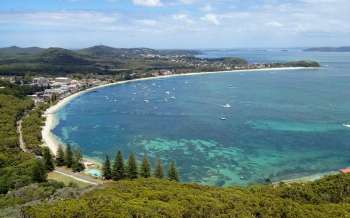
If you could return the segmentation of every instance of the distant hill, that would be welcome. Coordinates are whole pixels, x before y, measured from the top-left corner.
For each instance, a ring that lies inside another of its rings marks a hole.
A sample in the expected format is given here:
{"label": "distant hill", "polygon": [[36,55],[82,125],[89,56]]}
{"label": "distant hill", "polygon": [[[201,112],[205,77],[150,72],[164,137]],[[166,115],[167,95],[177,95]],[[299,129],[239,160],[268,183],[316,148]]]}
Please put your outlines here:
{"label": "distant hill", "polygon": [[40,48],[36,47],[24,48],[16,47],[0,48],[0,74],[13,75],[24,75],[25,73],[54,74],[64,75],[74,73],[86,73],[109,74],[123,71],[137,70],[141,69],[145,71],[156,68],[173,68],[172,63],[165,63],[158,60],[158,56],[167,57],[180,56],[193,57],[200,52],[192,50],[159,50],[147,48],[115,48],[103,45],[99,45],[91,47],[77,50],[72,50],[60,48]]}
{"label": "distant hill", "polygon": [[146,48],[115,48],[102,45],[98,46],[95,46],[83,49],[77,51],[78,53],[83,54],[90,55],[96,57],[102,57],[106,56],[113,57],[126,57],[141,56],[151,54],[156,54],[157,50]]}
{"label": "distant hill", "polygon": [[350,52],[350,46],[346,46],[342,47],[316,47],[312,48],[304,49],[304,51],[309,52]]}
{"label": "distant hill", "polygon": [[192,56],[200,54],[200,52],[199,51],[191,50],[175,50],[170,49],[164,50],[159,50],[147,48],[115,48],[107,46],[101,45],[97,46],[95,46],[83,49],[77,51],[78,53],[92,56],[97,57],[143,57],[160,55],[165,56]]}
{"label": "distant hill", "polygon": [[0,56],[20,55],[30,55],[37,54],[45,50],[45,49],[37,47],[31,47],[23,48],[15,46],[10,46],[12,47],[0,48]]}
{"label": "distant hill", "polygon": [[70,50],[59,48],[49,48],[40,53],[35,57],[39,62],[47,64],[60,65],[79,65],[90,64],[93,62],[89,61],[89,57],[77,53]]}

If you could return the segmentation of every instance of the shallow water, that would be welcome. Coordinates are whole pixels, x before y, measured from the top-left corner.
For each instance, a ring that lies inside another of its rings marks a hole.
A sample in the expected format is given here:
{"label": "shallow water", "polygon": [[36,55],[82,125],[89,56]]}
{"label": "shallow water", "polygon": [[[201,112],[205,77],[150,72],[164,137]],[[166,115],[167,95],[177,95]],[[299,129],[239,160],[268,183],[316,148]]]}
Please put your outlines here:
{"label": "shallow water", "polygon": [[[342,125],[350,122],[350,103],[349,99],[350,89],[350,53],[306,53],[296,50],[285,52],[273,50],[267,51],[233,51],[207,52],[208,58],[229,55],[249,57],[250,62],[267,62],[306,59],[319,60],[324,67],[317,70],[278,71],[235,73],[227,73],[181,77],[143,81],[109,87],[80,96],[71,102],[58,113],[60,122],[53,132],[64,141],[81,147],[85,155],[100,160],[107,154],[114,157],[117,150],[122,150],[126,156],[132,150],[141,157],[144,151],[153,159],[158,155],[167,163],[171,160],[175,160],[180,169],[182,180],[197,182],[213,185],[243,185],[263,181],[267,178],[274,180],[289,179],[306,175],[336,170],[350,165],[350,129]],[[227,103],[232,107],[224,107]]]}

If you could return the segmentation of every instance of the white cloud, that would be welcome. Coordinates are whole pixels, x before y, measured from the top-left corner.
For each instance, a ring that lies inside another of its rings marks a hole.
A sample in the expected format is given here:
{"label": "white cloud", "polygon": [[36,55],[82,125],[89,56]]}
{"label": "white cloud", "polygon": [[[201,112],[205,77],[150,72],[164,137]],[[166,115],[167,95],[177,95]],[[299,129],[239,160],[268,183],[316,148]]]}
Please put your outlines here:
{"label": "white cloud", "polygon": [[192,4],[198,1],[196,0],[179,0],[181,3],[186,4]]}
{"label": "white cloud", "polygon": [[150,7],[157,7],[162,6],[162,2],[159,0],[132,0],[132,2],[136,5]]}
{"label": "white cloud", "polygon": [[207,14],[201,18],[204,21],[208,22],[209,24],[220,25],[220,22],[218,16],[215,14]]}

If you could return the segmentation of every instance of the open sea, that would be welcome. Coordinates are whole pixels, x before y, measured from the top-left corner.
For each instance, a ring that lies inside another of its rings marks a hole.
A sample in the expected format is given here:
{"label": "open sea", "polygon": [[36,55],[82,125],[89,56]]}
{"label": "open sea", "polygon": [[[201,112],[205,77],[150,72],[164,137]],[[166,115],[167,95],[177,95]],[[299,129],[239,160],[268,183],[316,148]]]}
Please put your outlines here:
{"label": "open sea", "polygon": [[308,59],[319,61],[323,68],[302,70],[228,73],[177,77],[134,82],[104,88],[77,97],[57,113],[60,122],[53,131],[62,141],[80,147],[84,155],[102,161],[107,153],[113,160],[117,150],[121,150],[125,156],[134,151],[141,159],[145,151],[153,162],[158,154],[167,166],[170,160],[175,160],[180,172],[182,181],[221,186],[236,185],[245,185],[264,181],[268,178],[274,181],[289,179],[332,171],[350,166],[350,128],[345,126],[350,123],[350,53],[336,53],[304,52],[299,49],[291,49],[285,50],[277,49],[257,50],[209,50],[200,56],[209,58],[231,56],[244,58],[253,63],[279,62]]}

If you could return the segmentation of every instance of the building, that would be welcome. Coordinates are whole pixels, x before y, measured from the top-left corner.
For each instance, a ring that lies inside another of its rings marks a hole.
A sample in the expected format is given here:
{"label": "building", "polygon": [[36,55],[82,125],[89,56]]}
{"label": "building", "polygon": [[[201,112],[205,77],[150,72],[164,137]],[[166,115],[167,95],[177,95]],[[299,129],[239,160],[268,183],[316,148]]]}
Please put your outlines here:
{"label": "building", "polygon": [[168,70],[160,70],[159,73],[159,75],[165,76],[167,75],[171,75],[174,73],[172,71]]}
{"label": "building", "polygon": [[35,77],[37,78],[33,78],[32,85],[42,87],[48,87],[50,83],[49,79],[48,79],[44,77]]}
{"label": "building", "polygon": [[55,77],[55,82],[63,83],[67,84],[71,82],[71,79],[67,77],[57,77],[56,79]]}
{"label": "building", "polygon": [[344,168],[346,169],[341,169],[340,172],[344,174],[350,174],[350,168]]}

